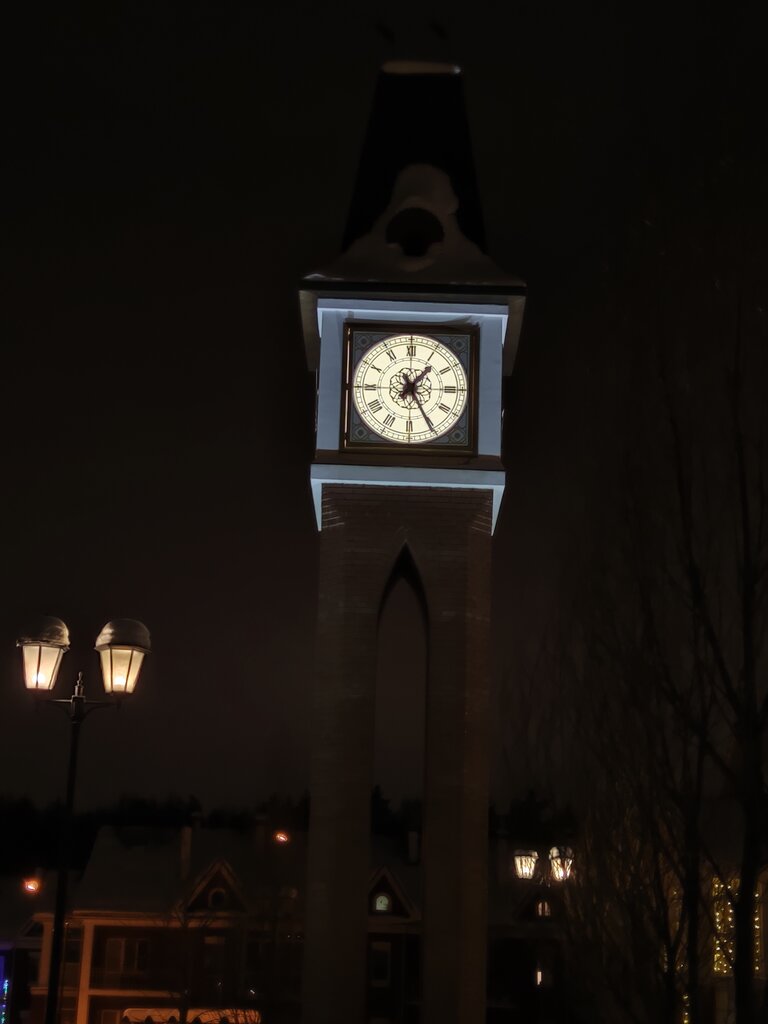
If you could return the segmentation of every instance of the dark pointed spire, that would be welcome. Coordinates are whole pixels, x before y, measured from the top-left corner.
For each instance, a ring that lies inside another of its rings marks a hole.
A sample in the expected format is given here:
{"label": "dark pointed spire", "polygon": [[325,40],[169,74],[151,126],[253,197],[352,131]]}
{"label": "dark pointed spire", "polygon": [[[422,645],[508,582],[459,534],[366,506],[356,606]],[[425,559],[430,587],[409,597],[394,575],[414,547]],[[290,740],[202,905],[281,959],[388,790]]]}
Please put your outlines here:
{"label": "dark pointed spire", "polygon": [[458,201],[456,218],[463,235],[485,252],[485,236],[465,107],[462,71],[455,65],[405,61],[385,63],[379,73],[342,245],[344,251],[356,240],[368,233],[390,202],[397,177],[409,165],[429,165],[447,173]]}

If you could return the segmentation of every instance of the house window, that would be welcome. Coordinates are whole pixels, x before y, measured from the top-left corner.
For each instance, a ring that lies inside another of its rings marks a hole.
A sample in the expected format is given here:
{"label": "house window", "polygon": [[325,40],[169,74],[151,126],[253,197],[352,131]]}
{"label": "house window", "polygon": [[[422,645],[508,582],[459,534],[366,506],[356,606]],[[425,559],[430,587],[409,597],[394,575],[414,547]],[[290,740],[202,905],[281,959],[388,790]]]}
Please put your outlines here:
{"label": "house window", "polygon": [[207,934],[204,939],[203,972],[207,991],[220,994],[226,972],[228,956],[228,949],[225,934]]}
{"label": "house window", "polygon": [[552,912],[551,904],[545,899],[539,899],[536,903],[535,910],[536,916],[540,918],[549,917],[551,916]]}
{"label": "house window", "polygon": [[390,895],[386,893],[378,893],[374,899],[374,911],[377,913],[390,913],[392,909],[392,903]]}
{"label": "house window", "polygon": [[386,941],[371,941],[369,953],[369,977],[371,986],[377,988],[389,988],[391,979],[391,943]]}
{"label": "house window", "polygon": [[29,951],[28,958],[29,969],[28,967],[30,983],[33,984],[40,984],[39,976],[40,974],[40,951]]}
{"label": "house window", "polygon": [[553,974],[551,964],[544,960],[539,960],[536,965],[534,975],[535,987],[548,988],[552,986],[553,982]]}
{"label": "house window", "polygon": [[79,927],[68,927],[65,934],[64,961],[67,964],[79,964],[81,960],[82,934],[82,929]]}
{"label": "house window", "polygon": [[105,951],[105,971],[109,973],[124,974],[143,974],[148,970],[149,956],[149,940],[144,938],[109,937],[106,942]]}
{"label": "house window", "polygon": [[218,887],[210,890],[208,897],[208,906],[212,909],[216,910],[225,908],[228,901],[225,889]]}
{"label": "house window", "polygon": [[65,987],[75,987],[79,981],[82,940],[82,929],[78,927],[67,927],[65,934],[61,980],[61,984]]}

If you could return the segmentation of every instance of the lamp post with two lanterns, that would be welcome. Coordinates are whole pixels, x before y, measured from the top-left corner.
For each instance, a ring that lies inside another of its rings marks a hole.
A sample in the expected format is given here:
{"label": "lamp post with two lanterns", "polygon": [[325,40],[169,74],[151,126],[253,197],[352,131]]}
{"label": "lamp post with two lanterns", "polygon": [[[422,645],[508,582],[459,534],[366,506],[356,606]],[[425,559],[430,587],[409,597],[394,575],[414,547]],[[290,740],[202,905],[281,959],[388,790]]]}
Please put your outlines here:
{"label": "lamp post with two lanterns", "polygon": [[96,640],[95,649],[99,652],[104,689],[110,700],[89,700],[85,695],[82,671],[78,673],[72,695],[64,700],[45,696],[54,689],[64,653],[69,649],[69,632],[65,623],[58,618],[46,617],[39,621],[36,628],[18,639],[17,644],[22,649],[24,678],[27,689],[51,705],[61,708],[69,716],[70,732],[64,812],[61,828],[45,1017],[45,1024],[56,1024],[63,948],[75,787],[76,783],[80,730],[83,722],[93,710],[112,706],[134,691],[145,655],[150,651],[150,637],[146,626],[134,619],[117,619],[106,624]]}
{"label": "lamp post with two lanterns", "polygon": [[[569,879],[573,862],[573,852],[569,847],[561,846],[551,848],[549,853],[550,877],[554,882],[563,882]],[[539,859],[538,851],[534,849],[517,849],[514,854],[515,873],[519,879],[533,880],[537,875]],[[541,877],[545,877],[542,872]]]}
{"label": "lamp post with two lanterns", "polygon": [[[572,848],[565,846],[551,846],[548,856],[549,870],[543,865],[544,858],[540,859],[538,849],[515,849],[513,857],[515,875],[526,884],[530,883],[549,888],[553,883],[560,884],[567,882],[570,877],[574,858]],[[535,963],[534,982],[536,987],[552,985],[553,971],[552,959],[546,950],[542,950]],[[536,897],[535,912],[537,917],[547,919],[552,916],[552,905],[548,895],[542,894]]]}

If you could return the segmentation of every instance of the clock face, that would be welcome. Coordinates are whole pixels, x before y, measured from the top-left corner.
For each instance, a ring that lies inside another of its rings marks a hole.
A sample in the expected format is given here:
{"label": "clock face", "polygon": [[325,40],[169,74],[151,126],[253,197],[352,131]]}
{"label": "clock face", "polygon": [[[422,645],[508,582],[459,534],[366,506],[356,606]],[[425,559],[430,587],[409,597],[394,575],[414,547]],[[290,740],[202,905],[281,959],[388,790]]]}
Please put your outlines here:
{"label": "clock face", "polygon": [[395,333],[350,327],[348,339],[348,412],[347,445],[436,447],[464,451],[470,446],[471,334],[440,331],[428,334],[412,332]]}

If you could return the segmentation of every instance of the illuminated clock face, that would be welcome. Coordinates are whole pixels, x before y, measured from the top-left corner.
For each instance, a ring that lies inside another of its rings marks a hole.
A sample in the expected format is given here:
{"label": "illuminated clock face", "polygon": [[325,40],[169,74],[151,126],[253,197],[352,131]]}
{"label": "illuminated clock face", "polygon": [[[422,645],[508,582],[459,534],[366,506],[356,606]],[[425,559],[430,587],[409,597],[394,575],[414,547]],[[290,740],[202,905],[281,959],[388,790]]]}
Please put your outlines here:
{"label": "illuminated clock face", "polygon": [[404,333],[380,337],[358,354],[352,370],[351,389],[353,412],[360,423],[357,433],[358,440],[379,440],[402,445],[423,445],[438,441],[467,445],[467,427],[469,336],[439,338],[415,333]]}

